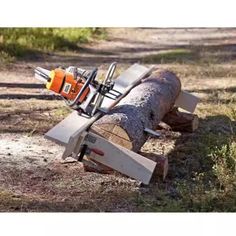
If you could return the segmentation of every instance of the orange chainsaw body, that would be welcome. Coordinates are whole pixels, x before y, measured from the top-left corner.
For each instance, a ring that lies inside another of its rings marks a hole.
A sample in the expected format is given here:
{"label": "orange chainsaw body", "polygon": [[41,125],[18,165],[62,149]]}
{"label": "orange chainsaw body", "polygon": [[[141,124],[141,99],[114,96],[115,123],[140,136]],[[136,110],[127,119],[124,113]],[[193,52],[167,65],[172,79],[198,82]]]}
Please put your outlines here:
{"label": "orange chainsaw body", "polygon": [[[46,85],[47,89],[48,89],[60,95],[69,100],[74,100],[80,91],[83,86],[85,81],[81,77],[78,81],[74,78],[73,74],[69,73],[62,69],[58,68],[56,69],[51,71],[50,74],[50,81],[48,81]],[[80,98],[79,101],[81,103],[85,100],[90,90],[89,86],[84,92]]]}

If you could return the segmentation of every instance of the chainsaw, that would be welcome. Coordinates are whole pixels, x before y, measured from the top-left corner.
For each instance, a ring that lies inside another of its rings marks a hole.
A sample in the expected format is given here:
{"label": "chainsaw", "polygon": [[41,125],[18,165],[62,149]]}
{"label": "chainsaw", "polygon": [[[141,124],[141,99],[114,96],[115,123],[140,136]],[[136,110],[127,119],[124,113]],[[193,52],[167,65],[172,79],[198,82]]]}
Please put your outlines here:
{"label": "chainsaw", "polygon": [[47,89],[55,93],[60,95],[65,101],[67,105],[73,109],[78,111],[79,114],[84,114],[92,116],[98,111],[102,112],[101,105],[103,101],[104,97],[106,97],[113,100],[117,100],[121,94],[120,92],[114,89],[114,82],[113,77],[116,67],[116,62],[113,62],[109,67],[105,77],[102,82],[98,82],[97,77],[98,68],[95,68],[90,71],[84,69],[71,66],[66,69],[59,67],[49,72],[41,67],[37,67],[35,70],[35,77],[45,83]]}

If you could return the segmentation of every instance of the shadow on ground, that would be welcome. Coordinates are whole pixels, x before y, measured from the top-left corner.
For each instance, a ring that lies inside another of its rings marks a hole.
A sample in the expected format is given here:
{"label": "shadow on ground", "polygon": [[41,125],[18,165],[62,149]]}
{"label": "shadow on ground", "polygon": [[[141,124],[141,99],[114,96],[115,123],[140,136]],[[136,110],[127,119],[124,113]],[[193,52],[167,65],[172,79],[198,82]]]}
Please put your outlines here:
{"label": "shadow on ground", "polygon": [[[159,180],[155,181],[148,187],[144,187],[145,191],[138,195],[139,209],[146,211],[199,211],[203,212],[214,211],[227,211],[232,212],[236,211],[236,174],[235,170],[236,166],[236,149],[235,144],[236,138],[235,134],[236,130],[236,122],[231,120],[227,116],[221,115],[216,116],[209,116],[200,120],[200,127],[194,134],[182,133],[180,137],[175,140],[175,148],[168,154],[169,160],[169,173],[164,183]],[[223,170],[220,166],[224,166]]]}

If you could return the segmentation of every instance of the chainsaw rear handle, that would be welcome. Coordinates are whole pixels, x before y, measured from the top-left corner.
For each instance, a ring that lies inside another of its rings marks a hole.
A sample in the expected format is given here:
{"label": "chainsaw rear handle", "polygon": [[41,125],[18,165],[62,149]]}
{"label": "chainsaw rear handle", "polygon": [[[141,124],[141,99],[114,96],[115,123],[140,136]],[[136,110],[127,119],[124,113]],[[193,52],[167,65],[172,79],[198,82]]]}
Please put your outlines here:
{"label": "chainsaw rear handle", "polygon": [[73,101],[66,100],[67,105],[71,107],[72,107],[78,104],[80,99],[80,98],[87,88],[96,77],[98,69],[96,68],[94,68],[90,74],[88,78],[79,92]]}

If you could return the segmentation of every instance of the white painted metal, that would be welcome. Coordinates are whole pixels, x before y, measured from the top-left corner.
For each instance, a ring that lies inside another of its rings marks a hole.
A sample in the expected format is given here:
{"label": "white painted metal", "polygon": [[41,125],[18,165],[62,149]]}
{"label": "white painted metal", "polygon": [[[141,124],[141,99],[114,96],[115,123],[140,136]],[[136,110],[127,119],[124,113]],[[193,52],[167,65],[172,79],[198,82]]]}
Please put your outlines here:
{"label": "white painted metal", "polygon": [[159,137],[162,135],[158,132],[148,128],[145,128],[144,131],[154,136]]}
{"label": "white painted metal", "polygon": [[87,144],[90,149],[93,148],[101,150],[104,154],[103,156],[99,155],[92,151],[89,155],[90,158],[98,162],[110,167],[115,170],[130,177],[138,180],[145,184],[149,184],[151,178],[153,173],[156,166],[156,162],[148,159],[136,153],[118,145],[111,142],[93,133],[89,132],[85,138],[84,143]]}
{"label": "white painted metal", "polygon": [[143,79],[149,75],[153,69],[153,67],[148,68],[144,66],[137,64],[133,64],[133,65],[119,75],[117,79],[115,79],[115,84],[113,88],[113,89],[124,95],[114,102],[114,100],[108,98],[104,98],[101,107],[102,110],[107,111],[113,106],[118,103],[121,99],[123,97],[135,86],[140,83],[142,79]]}
{"label": "white painted metal", "polygon": [[93,123],[96,119],[96,117],[91,117],[83,115],[83,116],[78,115],[77,111],[74,111],[63,120],[47,132],[45,135],[46,138],[51,140],[59,144],[63,145],[67,145],[72,135],[77,132],[81,132],[87,129],[87,127]]}
{"label": "white painted metal", "polygon": [[[68,143],[65,145],[65,149],[62,156],[62,159],[64,159],[71,155],[71,154],[76,153],[76,152],[78,141],[82,133],[89,128],[92,123],[100,116],[100,113],[96,113],[93,117],[87,119],[87,122],[86,119],[83,126],[79,126],[77,130],[72,134],[70,135]],[[81,116],[76,115],[78,116],[77,122],[81,125],[81,123],[79,121]]]}
{"label": "white painted metal", "polygon": [[187,111],[192,113],[194,112],[197,105],[199,101],[199,98],[185,91],[181,91],[177,99],[176,100],[175,104],[176,106],[181,108]]}
{"label": "white painted metal", "polygon": [[117,84],[124,88],[128,87],[129,86],[133,86],[137,84],[137,82],[140,82],[140,79],[144,78],[147,74],[148,73],[150,73],[153,68],[153,67],[148,68],[142,65],[135,63],[137,64],[134,64],[126,70],[120,75],[118,77],[115,81],[116,83]]}

